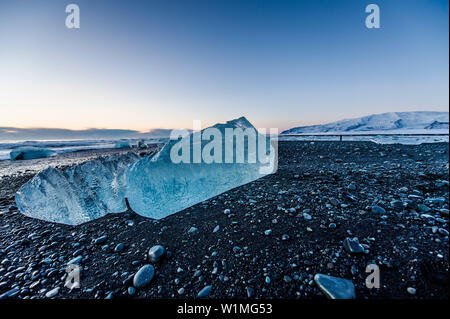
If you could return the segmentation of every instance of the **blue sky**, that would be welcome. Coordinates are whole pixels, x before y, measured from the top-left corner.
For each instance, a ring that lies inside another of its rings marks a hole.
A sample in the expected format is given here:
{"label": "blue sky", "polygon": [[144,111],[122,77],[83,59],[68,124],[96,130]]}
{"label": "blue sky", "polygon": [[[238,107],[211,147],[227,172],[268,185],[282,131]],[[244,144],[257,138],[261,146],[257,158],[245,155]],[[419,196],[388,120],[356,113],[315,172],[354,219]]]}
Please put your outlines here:
{"label": "blue sky", "polygon": [[[202,120],[205,126],[245,115],[256,127],[277,127],[281,130],[296,126],[321,123],[382,112],[423,110],[448,111],[449,1],[360,1],[319,1],[217,1],[171,1],[72,1],[80,6],[81,29],[65,28],[65,7],[71,1],[36,1],[0,0],[0,127],[38,127],[75,129],[94,128],[128,129],[144,131],[153,128],[174,128],[191,127],[194,119]],[[365,6],[371,3],[379,4],[381,12],[381,29],[365,28]]]}

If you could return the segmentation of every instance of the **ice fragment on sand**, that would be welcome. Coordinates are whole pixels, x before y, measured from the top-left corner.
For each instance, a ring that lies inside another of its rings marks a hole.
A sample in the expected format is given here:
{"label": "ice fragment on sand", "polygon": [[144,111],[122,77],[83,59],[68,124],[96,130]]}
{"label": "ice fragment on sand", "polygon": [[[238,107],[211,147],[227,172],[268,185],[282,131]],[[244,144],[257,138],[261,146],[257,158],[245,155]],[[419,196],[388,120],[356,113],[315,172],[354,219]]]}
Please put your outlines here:
{"label": "ice fragment on sand", "polygon": [[42,158],[53,156],[56,154],[54,151],[48,149],[36,147],[28,146],[26,147],[21,147],[14,149],[10,152],[10,158],[12,161],[19,160],[24,160]]}
{"label": "ice fragment on sand", "polygon": [[[271,146],[269,138],[258,133],[256,129],[243,117],[223,124],[216,124],[212,132],[210,127],[208,132],[216,133],[210,140],[202,140],[199,135],[204,136],[205,130],[192,133],[182,140],[186,142],[184,151],[188,150],[188,161],[176,163],[173,160],[174,149],[179,148],[183,154],[181,140],[172,140],[166,144],[162,150],[153,157],[145,157],[130,166],[127,175],[127,197],[131,208],[137,213],[143,216],[158,219],[165,217],[234,188],[255,180],[273,172],[265,172],[264,168],[268,168],[269,162],[273,163],[275,154]],[[199,162],[195,162],[196,150],[202,154],[209,152],[213,141],[220,144],[224,149],[214,158],[218,160],[207,164],[202,157]],[[234,129],[245,131],[249,136],[246,143],[238,144],[238,139],[231,135]],[[261,161],[258,155],[259,147],[263,147],[265,159]],[[261,146],[251,147],[249,141],[254,138]],[[249,160],[253,157],[257,160],[253,163]],[[244,156],[244,162],[240,161],[240,156]],[[231,145],[231,150],[225,147],[225,145]]]}
{"label": "ice fragment on sand", "polygon": [[127,167],[132,163],[138,160],[139,156],[132,152],[125,154],[117,154],[96,159],[61,170],[50,167],[39,173],[20,188],[15,197],[19,210],[27,216],[48,221],[73,225],[80,224],[103,216],[109,213],[118,213],[126,210],[125,195],[125,176]]}

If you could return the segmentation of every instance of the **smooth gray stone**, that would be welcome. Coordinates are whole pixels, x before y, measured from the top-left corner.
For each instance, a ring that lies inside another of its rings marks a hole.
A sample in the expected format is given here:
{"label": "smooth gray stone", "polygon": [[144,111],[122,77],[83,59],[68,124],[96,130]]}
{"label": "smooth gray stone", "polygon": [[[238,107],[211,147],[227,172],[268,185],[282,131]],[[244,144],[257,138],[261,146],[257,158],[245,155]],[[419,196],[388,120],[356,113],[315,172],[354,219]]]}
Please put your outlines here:
{"label": "smooth gray stone", "polygon": [[10,290],[6,292],[1,295],[0,294],[0,299],[13,298],[18,295],[20,291],[18,287],[11,289]]}
{"label": "smooth gray stone", "polygon": [[118,243],[120,244],[117,244],[114,250],[116,252],[121,252],[125,247],[126,246],[122,243]]}
{"label": "smooth gray stone", "polygon": [[375,206],[372,206],[372,212],[375,213],[380,214],[384,214],[386,213],[385,209],[377,205],[373,205]]}
{"label": "smooth gray stone", "polygon": [[81,256],[78,256],[70,260],[67,264],[68,265],[76,265],[80,263],[83,259],[84,258],[80,255]]}
{"label": "smooth gray stone", "polygon": [[45,295],[47,298],[51,298],[57,295],[60,289],[60,287],[57,287],[47,292]]}
{"label": "smooth gray stone", "polygon": [[191,227],[188,231],[188,233],[194,233],[198,231],[199,230],[195,227]]}
{"label": "smooth gray stone", "polygon": [[134,276],[133,281],[133,283],[134,287],[138,288],[142,288],[149,284],[152,279],[153,279],[155,271],[153,266],[151,265],[143,265]]}
{"label": "smooth gray stone", "polygon": [[316,274],[314,277],[314,281],[323,293],[330,299],[353,299],[356,297],[355,293],[355,289],[354,285],[351,280],[330,276],[322,274]]}
{"label": "smooth gray stone", "polygon": [[431,209],[427,206],[423,204],[418,204],[418,208],[420,211],[425,213],[430,211]]}
{"label": "smooth gray stone", "polygon": [[197,297],[201,298],[203,297],[207,297],[209,294],[212,288],[212,286],[206,286],[198,293]]}
{"label": "smooth gray stone", "polygon": [[364,253],[364,248],[359,242],[357,238],[352,239],[347,237],[344,241],[343,246],[346,251],[352,254],[360,254]]}
{"label": "smooth gray stone", "polygon": [[95,239],[94,242],[94,244],[101,244],[105,242],[107,242],[105,241],[109,238],[108,237],[107,235],[104,235],[100,237]]}
{"label": "smooth gray stone", "polygon": [[164,254],[165,252],[165,248],[160,245],[156,245],[151,248],[150,249],[148,254],[150,262],[155,263],[159,261]]}
{"label": "smooth gray stone", "polygon": [[397,209],[403,209],[404,207],[404,205],[402,201],[400,200],[393,200],[391,203],[392,206]]}
{"label": "smooth gray stone", "polygon": [[129,295],[131,296],[135,294],[136,290],[134,287],[128,287],[128,291],[127,289]]}

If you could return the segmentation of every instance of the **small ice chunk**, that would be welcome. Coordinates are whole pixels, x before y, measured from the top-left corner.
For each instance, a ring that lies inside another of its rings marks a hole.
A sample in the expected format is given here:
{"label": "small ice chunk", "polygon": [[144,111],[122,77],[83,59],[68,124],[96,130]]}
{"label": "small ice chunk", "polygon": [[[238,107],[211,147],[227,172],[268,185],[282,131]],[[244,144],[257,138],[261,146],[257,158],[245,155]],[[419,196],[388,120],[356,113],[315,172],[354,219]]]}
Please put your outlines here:
{"label": "small ice chunk", "polygon": [[12,161],[19,160],[27,160],[32,159],[43,158],[52,156],[56,155],[56,152],[52,150],[44,148],[29,146],[25,146],[27,147],[20,147],[13,149],[10,153],[10,158]]}
{"label": "small ice chunk", "polygon": [[119,149],[126,148],[131,148],[132,146],[129,141],[124,141],[122,140],[115,143],[115,148]]}

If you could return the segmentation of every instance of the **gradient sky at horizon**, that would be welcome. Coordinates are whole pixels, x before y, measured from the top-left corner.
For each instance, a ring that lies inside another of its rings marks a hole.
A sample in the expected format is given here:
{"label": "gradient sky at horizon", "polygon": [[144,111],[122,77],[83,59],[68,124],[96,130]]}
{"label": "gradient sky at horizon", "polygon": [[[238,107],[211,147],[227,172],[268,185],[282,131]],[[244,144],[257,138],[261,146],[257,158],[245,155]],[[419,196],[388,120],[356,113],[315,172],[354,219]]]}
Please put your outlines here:
{"label": "gradient sky at horizon", "polygon": [[[248,0],[122,1],[91,0],[69,1],[46,1],[0,0],[0,127],[40,127],[78,129],[93,128],[133,129],[143,131],[154,128],[190,128],[194,119],[201,119],[205,126],[245,115],[256,127],[277,127],[282,130],[301,125],[317,124],[376,113],[395,111],[447,111],[449,106],[449,6],[448,1],[366,1],[356,0],[334,1],[252,1]],[[65,6],[71,2],[79,5],[81,13],[81,29],[65,28]],[[368,3],[377,3],[381,10],[381,29],[367,29],[364,22],[367,15],[365,8]]]}

